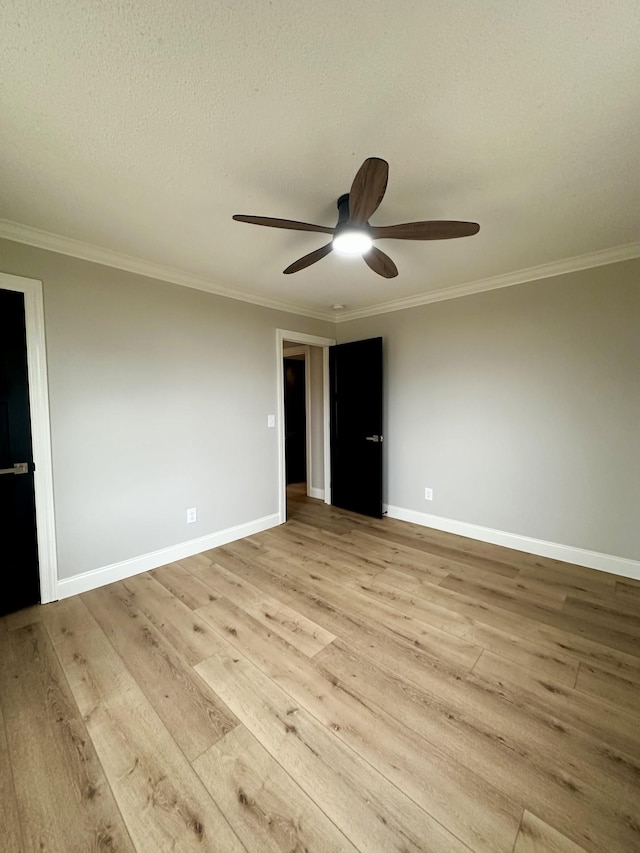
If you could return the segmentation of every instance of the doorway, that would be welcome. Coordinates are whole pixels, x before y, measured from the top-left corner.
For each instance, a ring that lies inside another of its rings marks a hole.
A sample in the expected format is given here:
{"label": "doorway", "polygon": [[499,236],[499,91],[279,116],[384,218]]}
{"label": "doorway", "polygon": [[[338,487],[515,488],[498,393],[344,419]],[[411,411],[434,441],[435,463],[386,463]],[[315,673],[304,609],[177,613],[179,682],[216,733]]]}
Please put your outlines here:
{"label": "doorway", "polygon": [[285,341],[283,347],[285,434],[285,472],[287,488],[296,485],[306,490],[311,485],[310,476],[311,449],[307,440],[308,398],[310,391],[308,377],[308,364],[310,360],[310,351],[308,347],[300,347]]}
{"label": "doorway", "polygon": [[277,370],[278,385],[279,509],[280,522],[285,523],[287,516],[287,487],[299,497],[310,497],[330,502],[329,387],[329,362],[328,349],[336,341],[293,331],[277,330],[276,338],[278,363]]}
{"label": "doorway", "polygon": [[[24,542],[25,552],[37,553],[37,561],[32,560],[30,569],[36,576],[29,578],[27,599],[17,600],[13,610],[38,598],[39,581],[39,600],[44,603],[57,599],[57,575],[47,371],[46,362],[42,282],[0,272],[0,292],[5,298],[5,307],[12,303],[11,313],[19,315],[20,335],[14,336],[13,345],[19,355],[4,353],[5,386],[3,395],[4,405],[4,457],[1,469],[11,472],[3,475],[3,513],[5,520],[12,515],[19,530],[30,528],[31,544]],[[16,403],[13,374],[17,363],[21,363],[25,386],[20,404],[27,411],[21,420],[8,412]],[[0,559],[10,573],[12,562],[20,565],[21,555],[7,545],[4,535],[0,548]],[[21,473],[24,467],[14,474],[11,470],[18,463],[26,463],[26,474]],[[24,427],[24,417],[31,426],[31,436],[27,438]],[[17,454],[26,458],[13,458]]]}

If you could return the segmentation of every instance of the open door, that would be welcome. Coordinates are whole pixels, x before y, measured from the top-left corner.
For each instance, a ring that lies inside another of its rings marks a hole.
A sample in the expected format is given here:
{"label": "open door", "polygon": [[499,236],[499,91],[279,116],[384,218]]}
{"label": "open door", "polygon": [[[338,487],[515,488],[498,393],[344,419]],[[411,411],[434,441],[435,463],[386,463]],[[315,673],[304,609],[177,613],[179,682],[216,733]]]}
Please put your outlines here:
{"label": "open door", "polygon": [[22,293],[0,289],[0,312],[3,329],[0,335],[0,564],[2,568],[3,588],[0,597],[0,615],[40,602],[38,554],[36,530],[33,460],[27,362],[24,297]]}
{"label": "open door", "polygon": [[336,506],[362,514],[378,518],[382,518],[382,388],[383,384],[382,361],[382,338],[375,338],[330,347],[331,439],[331,502]]}

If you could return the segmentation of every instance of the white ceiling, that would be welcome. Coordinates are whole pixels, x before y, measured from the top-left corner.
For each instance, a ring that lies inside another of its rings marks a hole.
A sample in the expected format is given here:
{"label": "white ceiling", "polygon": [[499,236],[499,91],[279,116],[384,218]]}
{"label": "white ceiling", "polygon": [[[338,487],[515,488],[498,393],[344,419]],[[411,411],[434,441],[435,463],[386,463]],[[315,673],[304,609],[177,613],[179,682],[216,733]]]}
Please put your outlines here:
{"label": "white ceiling", "polygon": [[[216,292],[239,292],[260,302],[279,301],[331,316],[334,302],[358,310],[627,244],[640,239],[640,4],[635,0],[541,0],[524,3],[507,0],[323,0],[197,0],[180,4],[170,0],[4,0],[0,45],[0,218],[25,225],[34,243],[34,228],[166,267]],[[334,255],[291,277],[280,272],[292,261],[327,242],[325,236],[263,228],[232,222],[233,212],[283,217],[334,225],[337,195],[347,191],[359,164],[371,154],[390,161],[389,188],[373,224],[444,218],[479,221],[480,234],[467,239],[426,243],[385,240],[377,244],[397,262],[399,277],[389,281],[376,276],[363,262]]]}

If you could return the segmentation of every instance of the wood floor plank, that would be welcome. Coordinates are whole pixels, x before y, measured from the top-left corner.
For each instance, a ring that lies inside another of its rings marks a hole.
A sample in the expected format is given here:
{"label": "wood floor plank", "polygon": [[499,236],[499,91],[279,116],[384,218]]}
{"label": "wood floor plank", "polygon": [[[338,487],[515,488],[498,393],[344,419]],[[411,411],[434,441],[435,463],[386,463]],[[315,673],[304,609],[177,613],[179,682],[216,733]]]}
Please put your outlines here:
{"label": "wood floor plank", "polygon": [[46,628],[52,643],[56,646],[68,637],[96,630],[96,623],[79,596],[75,596],[46,605],[42,611],[42,620]]}
{"label": "wood floor plank", "polygon": [[630,839],[618,826],[635,810],[639,794],[640,763],[623,754],[603,754],[602,744],[523,703],[518,705],[495,694],[486,696],[463,683],[455,691],[410,687],[393,672],[386,672],[373,661],[346,648],[337,641],[317,656],[316,661],[371,707],[378,706],[447,753],[454,760],[466,766],[496,789],[546,815],[560,828],[580,827],[585,844],[608,845],[614,850],[614,839],[619,839],[617,849],[624,850]]}
{"label": "wood floor plank", "polygon": [[[6,851],[19,851],[23,849],[17,803],[10,760],[5,732],[4,719],[1,706],[0,707],[0,837]],[[0,651],[2,646],[0,641]]]}
{"label": "wood floor plank", "polygon": [[550,590],[578,600],[608,606],[616,606],[615,588],[609,584],[597,583],[592,581],[584,582],[580,577],[566,576],[563,572],[547,573],[541,576],[540,570],[522,569],[518,572],[518,579],[527,582],[533,582]]}
{"label": "wood floor plank", "polygon": [[[353,575],[355,568],[356,574],[366,574],[360,570],[365,567],[370,571],[381,570],[393,566],[412,571],[419,571],[436,582],[446,577],[450,569],[446,562],[436,557],[426,556],[421,552],[416,553],[413,549],[398,544],[387,544],[364,533],[358,531],[340,536],[333,536],[308,524],[302,524],[294,520],[290,525],[295,534],[295,539],[281,537],[274,540],[285,544],[300,544],[309,552],[313,551],[320,556],[336,553],[340,554]],[[278,532],[274,531],[273,536],[278,537]]]}
{"label": "wood floor plank", "polygon": [[621,631],[601,625],[596,625],[585,618],[581,618],[533,603],[527,603],[505,593],[499,593],[485,584],[465,582],[450,576],[441,582],[440,587],[471,595],[477,599],[497,606],[522,616],[534,619],[544,624],[559,627],[564,631],[582,636],[631,655],[638,655],[638,644],[636,638]]}
{"label": "wood floor plank", "polygon": [[607,572],[559,561],[536,558],[519,565],[519,573],[521,577],[534,579],[546,585],[551,589],[558,589],[576,597],[582,597],[596,601],[611,601],[615,599],[617,576]]}
{"label": "wood floor plank", "polygon": [[577,661],[592,664],[632,679],[640,679],[640,658],[600,643],[591,638],[563,630],[562,625],[550,625],[536,621],[535,617],[527,617],[475,599],[468,595],[427,584],[405,573],[389,570],[373,579],[371,585],[385,588],[383,584],[425,597],[433,603],[455,610],[460,614],[501,629],[539,645],[541,650],[548,649],[549,654],[572,657]]}
{"label": "wood floor plank", "polygon": [[[373,600],[351,587],[348,608],[350,614],[366,622],[373,622],[407,644],[425,651],[438,659],[442,658],[453,665],[467,669],[471,668],[480,653],[480,648],[427,623],[403,614],[382,602]],[[323,567],[317,564],[307,564],[301,569],[293,558],[280,555],[277,561],[278,568],[277,572],[283,583],[279,593],[281,598],[284,587],[289,589],[304,588],[320,596],[325,610],[328,607],[344,611],[345,593],[335,583],[333,579],[324,573]],[[261,556],[254,556],[250,567],[228,561],[225,554],[224,561],[234,573],[242,572],[246,579],[247,568],[253,574],[257,567],[269,570],[269,561]],[[237,551],[244,553],[243,546],[238,546]],[[326,615],[324,623],[327,628]],[[294,610],[299,609],[292,605]]]}
{"label": "wood floor plank", "polygon": [[513,853],[585,853],[584,849],[527,810],[525,810],[521,826]]}
{"label": "wood floor plank", "polygon": [[481,564],[471,561],[467,554],[458,555],[460,559],[425,550],[423,543],[417,544],[404,538],[400,542],[397,536],[387,542],[381,529],[376,531],[360,528],[340,538],[349,544],[353,554],[365,554],[377,562],[382,560],[387,568],[395,567],[402,570],[443,577],[450,573],[458,573],[462,575],[489,580],[514,579],[519,576],[519,569],[514,566],[499,562],[490,561]]}
{"label": "wood floor plank", "polygon": [[[442,662],[429,647],[415,640],[408,640],[400,634],[392,632],[383,625],[365,616],[357,615],[344,605],[344,597],[339,595],[330,602],[317,584],[322,580],[319,576],[288,569],[280,560],[277,567],[254,560],[250,561],[226,554],[221,558],[239,577],[251,579],[257,586],[287,602],[295,610],[303,613],[318,623],[322,623],[337,636],[352,644],[366,654],[374,650],[376,655],[382,655],[392,668],[398,664],[404,673],[420,673],[429,665],[443,666]],[[468,671],[468,660],[461,669],[456,654],[452,657],[445,654],[448,675],[454,678],[462,672]]]}
{"label": "wood floor plank", "polygon": [[431,849],[448,853],[468,853],[468,848],[352,751],[346,750],[336,738],[310,714],[295,704],[288,695],[258,669],[236,652],[231,654],[221,653],[196,666],[196,670],[216,689],[252,734],[341,830],[354,846],[363,853],[409,853],[425,853]]}
{"label": "wood floor plank", "polygon": [[513,629],[510,633],[461,614],[454,609],[430,602],[427,590],[419,597],[385,584],[378,575],[371,583],[359,581],[353,583],[366,595],[381,600],[405,614],[411,615],[441,630],[454,635],[474,645],[494,652],[556,679],[571,686],[575,684],[578,667],[577,661],[557,651],[521,637]]}
{"label": "wood floor plank", "polygon": [[210,564],[212,562],[206,551],[202,553],[196,554],[182,560],[178,561],[178,564],[186,568],[192,565],[201,565],[205,566]]}
{"label": "wood floor plank", "polygon": [[424,741],[398,725],[381,710],[372,711],[368,704],[354,697],[348,685],[326,675],[320,668],[293,649],[284,649],[282,640],[261,627],[253,618],[221,598],[198,611],[218,630],[228,635],[231,644],[330,730],[342,741],[475,851],[511,850],[520,817],[520,810],[512,801],[443,752],[435,743]]}
{"label": "wood floor plank", "polygon": [[618,751],[640,759],[640,730],[636,715],[625,708],[604,701],[600,698],[551,681],[485,650],[474,668],[471,678],[490,689],[503,690],[508,689],[510,695],[520,695],[524,700],[544,707],[562,722],[566,722],[577,727]]}
{"label": "wood floor plank", "polygon": [[[400,521],[386,517],[382,519],[375,519],[357,515],[331,506],[330,516],[336,520],[342,519],[347,531],[362,530],[390,541],[397,534],[402,534],[410,543],[415,542],[428,549],[432,546],[440,546],[456,550],[470,558],[483,557],[519,567],[543,568],[553,571],[563,570],[565,566],[596,577],[600,573],[580,567],[575,567],[554,559],[541,557],[435,529]],[[323,519],[328,510],[323,507],[311,506],[311,502],[293,494],[289,503],[291,507],[290,517],[297,519],[301,517],[318,526],[319,517]]]}
{"label": "wood floor plank", "polygon": [[220,638],[215,636],[204,621],[166,589],[147,572],[121,582],[129,595],[132,605],[138,608],[164,635],[189,664],[193,665],[220,650]]}
{"label": "wood floor plank", "polygon": [[621,600],[626,604],[640,607],[640,584],[634,583],[629,580],[617,580],[615,590],[616,600]]}
{"label": "wood floor plank", "polygon": [[[533,731],[527,749],[536,752],[536,735],[542,743],[555,742],[553,736],[560,726],[556,715],[590,736],[602,739],[591,758],[598,771],[608,766],[610,780],[615,783],[620,771],[622,775],[623,793],[628,782],[633,786],[637,782],[638,771],[636,762],[627,755],[638,756],[639,734],[632,715],[624,711],[609,708],[605,719],[598,725],[602,702],[577,702],[575,693],[555,683],[552,694],[541,687],[541,683],[550,683],[544,677],[535,682],[538,692],[550,696],[550,712],[531,701],[531,692],[524,691],[511,698],[511,706],[501,707],[504,691],[499,685],[479,683],[472,691],[458,682],[456,674],[422,654],[418,649],[398,646],[396,642],[364,624],[339,614],[318,596],[299,594],[294,606],[308,610],[319,620],[324,612],[334,631],[346,639],[347,643],[361,655],[383,664],[390,671],[398,674],[406,686],[397,689],[412,690],[411,684],[428,688],[429,692],[451,706],[452,712],[463,713],[470,711],[486,724],[496,718],[499,723],[492,736],[499,738],[504,735],[503,729],[510,726],[515,733],[514,750],[523,747],[516,734],[520,731]],[[317,656],[321,660],[334,646]],[[513,667],[520,673],[526,672],[522,667]],[[514,707],[520,710],[520,715],[514,713]]]}
{"label": "wood floor plank", "polygon": [[335,639],[335,635],[291,608],[274,597],[267,595],[257,587],[239,578],[219,564],[212,564],[211,567],[195,569],[198,573],[198,577],[219,597],[224,596],[250,614],[268,629],[273,631],[301,652],[311,657]]}
{"label": "wood floor plank", "polygon": [[[114,649],[80,597],[75,596],[47,607],[45,617],[45,625],[51,639],[80,712],[84,716],[114,693],[137,689],[137,683]],[[87,668],[87,661],[91,661],[91,667]]]}
{"label": "wood floor plank", "polygon": [[[515,593],[483,580],[466,578],[459,575],[450,574],[439,584],[442,588],[466,594],[472,594],[476,600],[524,615],[532,612],[537,614],[536,603],[520,596]],[[560,610],[564,601],[564,596],[559,596],[554,610]]]}
{"label": "wood floor plank", "polygon": [[33,605],[12,613],[4,615],[4,623],[7,630],[15,630],[23,627],[27,625],[37,623],[41,621],[41,613],[44,608],[40,605]]}
{"label": "wood floor plank", "polygon": [[[395,667],[410,681],[420,681],[433,659],[423,654],[423,650],[416,647],[401,649],[390,639],[381,637],[379,628],[334,606],[316,589],[310,589],[310,584],[290,572],[281,564],[269,567],[255,562],[250,566],[237,559],[233,565],[236,572],[250,576],[254,583],[268,590],[271,594],[283,596],[291,606],[317,621],[323,621],[331,631],[367,654],[371,646],[375,645],[377,655],[391,668]],[[568,720],[594,733],[600,732],[604,740],[613,736],[613,746],[637,755],[638,742],[628,712],[617,709],[608,708],[601,726],[596,725],[602,713],[602,702],[589,701],[577,703],[573,694],[562,691],[552,693],[541,687],[540,682],[547,681],[544,677],[537,680],[532,672],[530,681],[539,693],[548,693],[548,700],[555,713],[564,709]],[[568,638],[561,634],[562,640],[556,640],[558,648],[572,650]],[[482,612],[483,604],[473,608],[472,613]],[[612,651],[613,664],[620,653]],[[521,673],[525,673],[524,668],[517,668]],[[577,652],[580,644],[576,643]]]}
{"label": "wood floor plank", "polygon": [[[149,574],[172,594],[192,610],[204,605],[214,599],[212,591],[187,569],[188,561],[172,563],[154,570]],[[194,561],[194,565],[200,565],[200,561]]]}
{"label": "wood floor plank", "polygon": [[312,567],[320,569],[328,576],[337,581],[349,580],[356,576],[372,577],[382,567],[374,560],[367,557],[358,561],[349,553],[337,548],[329,542],[325,547],[296,533],[292,533],[292,538],[284,540],[275,533],[268,532],[260,540],[261,547],[257,547],[256,543],[246,540],[236,544],[229,550],[238,555],[274,558],[278,557],[289,558],[294,554],[296,560],[301,567]]}
{"label": "wood floor plank", "polygon": [[476,599],[496,606],[555,627],[561,627],[564,631],[586,637],[607,646],[637,656],[638,652],[637,639],[621,631],[604,626],[594,624],[587,619],[578,617],[533,603],[529,603],[507,593],[500,592],[484,584],[464,581],[450,576],[441,582],[440,587],[471,595]]}
{"label": "wood floor plank", "polygon": [[[203,606],[222,597],[239,602],[246,607],[256,607],[261,600],[269,597],[265,591],[251,583],[248,579],[231,572],[220,563],[210,563],[206,566],[193,566],[189,568],[190,573],[206,587],[211,594]],[[219,555],[226,562],[230,561],[223,554]]]}
{"label": "wood floor plank", "polygon": [[565,593],[534,580],[526,580],[521,578],[519,572],[516,577],[494,577],[481,576],[472,566],[467,572],[453,571],[449,573],[448,578],[459,580],[463,582],[470,580],[482,582],[484,588],[493,590],[498,596],[505,593],[525,603],[531,603],[557,610],[563,609],[567,597]]}
{"label": "wood floor plank", "polygon": [[293,561],[298,572],[309,577],[321,573],[326,578],[336,583],[349,581],[356,577],[373,577],[379,570],[379,566],[368,563],[365,571],[352,560],[339,559],[308,548],[296,537],[297,545],[290,543],[293,547],[283,547],[279,539],[268,538],[264,536],[264,541],[268,543],[267,547],[260,548],[248,540],[239,541],[226,548],[220,550],[221,556],[216,562],[233,571],[233,566],[228,566],[229,560],[239,560],[248,565],[269,565],[276,561],[280,561],[285,565]]}
{"label": "wood floor plank", "polygon": [[[433,535],[435,531],[429,531],[430,535],[424,534],[407,533],[404,524],[401,528],[393,527],[383,530],[379,528],[372,528],[369,532],[371,536],[380,538],[385,541],[407,546],[417,551],[422,551],[444,559],[475,566],[486,571],[511,576],[516,576],[518,563],[512,563],[507,549],[502,549],[498,554],[479,547],[480,543],[453,536],[445,542],[437,540],[441,537]],[[360,522],[363,526],[367,522]]]}
{"label": "wood floor plank", "polygon": [[523,553],[517,563],[520,573],[524,576],[531,576],[547,584],[551,587],[568,585],[586,594],[591,591],[603,596],[615,595],[615,591],[617,576],[608,572],[602,571],[551,559],[546,559]]}
{"label": "wood floor plank", "polygon": [[613,602],[606,604],[587,601],[573,596],[568,596],[562,609],[565,613],[585,619],[595,624],[607,628],[628,633],[633,637],[638,637],[640,633],[640,611],[636,613],[628,612]]}
{"label": "wood floor plank", "polygon": [[384,540],[395,541],[400,537],[410,545],[412,541],[418,543],[420,548],[434,555],[441,549],[461,555],[464,561],[480,567],[485,562],[499,566],[506,566],[522,571],[533,570],[539,578],[554,576],[572,577],[587,585],[608,586],[614,589],[616,579],[614,575],[575,565],[550,558],[546,558],[504,547],[413,524],[390,519],[373,520],[362,516],[353,516],[353,523]]}
{"label": "wood floor plank", "polygon": [[178,849],[188,851],[242,851],[243,847],[189,765],[140,692],[130,692],[115,695],[92,711],[88,726],[138,850],[171,851]]}
{"label": "wood floor plank", "polygon": [[[136,848],[141,853],[160,851],[240,851],[244,849],[188,762],[99,626],[95,623],[94,630],[78,633],[70,632],[61,638],[56,649],[94,745]],[[79,599],[73,599],[79,609],[85,606]]]}
{"label": "wood floor plank", "polygon": [[7,738],[25,851],[61,851],[106,850],[133,851],[132,844],[84,722],[78,711],[45,628],[38,622],[8,631],[2,642],[2,656],[0,668],[0,683]]}
{"label": "wood floor plank", "polygon": [[390,603],[370,593],[368,586],[366,591],[354,588],[350,596],[345,590],[330,586],[323,577],[319,577],[315,591],[322,596],[322,600],[339,610],[348,611],[364,620],[371,620],[378,626],[387,630],[396,638],[427,652],[435,659],[444,661],[448,664],[465,669],[471,668],[479,656],[482,647],[465,637],[461,637],[439,625],[416,607],[412,614],[405,608],[398,609],[397,602]]}
{"label": "wood floor plank", "polygon": [[[281,601],[288,603],[288,594],[277,576],[273,576],[270,571],[270,563],[262,557],[257,557],[252,554],[247,556],[237,548],[232,551],[228,548],[222,547],[217,550],[218,564],[234,574],[240,579],[260,589],[263,594],[271,595]],[[234,546],[238,544],[233,542]]]}
{"label": "wood floor plank", "polygon": [[175,650],[159,630],[134,607],[130,605],[128,596],[120,584],[116,583],[83,595],[84,602],[164,724],[190,762],[238,725],[238,720]]}
{"label": "wood floor plank", "polygon": [[[623,678],[594,666],[589,666],[581,663],[575,687],[580,691],[588,693],[598,697],[606,702],[611,703],[620,707],[625,707],[636,714],[640,715],[640,682]],[[640,717],[637,724],[640,728]]]}
{"label": "wood floor plank", "polygon": [[[325,600],[313,581],[309,582],[288,571],[280,565],[278,570],[224,554],[221,559],[240,577],[248,578],[265,591],[288,602],[290,606],[318,622],[323,622],[332,632],[364,653],[372,652],[388,661],[391,668],[399,664],[403,673],[420,673],[436,660],[425,649],[413,643],[406,643],[402,637],[395,636],[381,625],[364,619],[346,610],[342,610]],[[454,678],[456,672],[449,669],[448,673]]]}
{"label": "wood floor plank", "polygon": [[356,849],[303,790],[244,726],[239,726],[194,761],[194,767],[215,801],[219,804],[235,832],[248,850],[263,853],[290,853],[294,851],[317,850],[326,853],[356,853]]}

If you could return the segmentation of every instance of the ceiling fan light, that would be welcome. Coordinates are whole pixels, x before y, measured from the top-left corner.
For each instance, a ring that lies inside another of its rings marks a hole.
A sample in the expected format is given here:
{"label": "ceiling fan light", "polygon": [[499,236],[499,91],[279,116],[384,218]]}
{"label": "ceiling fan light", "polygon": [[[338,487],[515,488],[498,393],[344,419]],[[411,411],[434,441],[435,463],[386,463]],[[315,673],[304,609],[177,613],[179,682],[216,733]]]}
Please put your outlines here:
{"label": "ceiling fan light", "polygon": [[371,236],[362,229],[349,228],[341,231],[333,237],[333,249],[341,254],[354,255],[362,255],[372,247],[373,243]]}

